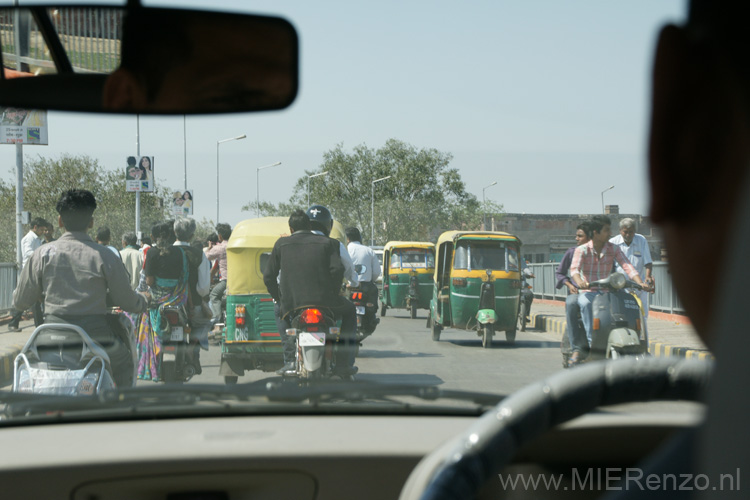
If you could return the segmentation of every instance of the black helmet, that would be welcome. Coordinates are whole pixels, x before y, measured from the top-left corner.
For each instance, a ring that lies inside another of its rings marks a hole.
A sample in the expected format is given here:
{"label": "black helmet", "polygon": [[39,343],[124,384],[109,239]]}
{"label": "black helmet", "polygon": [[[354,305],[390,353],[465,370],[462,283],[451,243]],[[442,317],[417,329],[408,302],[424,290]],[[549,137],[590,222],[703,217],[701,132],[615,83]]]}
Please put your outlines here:
{"label": "black helmet", "polygon": [[325,207],[321,205],[313,205],[306,212],[311,224],[311,229],[322,231],[325,235],[329,236],[333,225],[333,218],[329,210]]}

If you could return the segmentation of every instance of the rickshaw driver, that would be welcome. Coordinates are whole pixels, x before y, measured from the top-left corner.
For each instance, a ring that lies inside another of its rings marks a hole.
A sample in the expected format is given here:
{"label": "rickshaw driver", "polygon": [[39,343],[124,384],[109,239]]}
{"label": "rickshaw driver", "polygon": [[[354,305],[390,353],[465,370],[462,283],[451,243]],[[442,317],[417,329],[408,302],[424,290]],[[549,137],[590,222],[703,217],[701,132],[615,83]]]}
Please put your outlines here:
{"label": "rickshaw driver", "polygon": [[[306,213],[297,209],[290,217],[289,224],[291,235],[280,239],[275,244],[263,275],[264,282],[270,295],[279,306],[279,315],[282,324],[289,325],[289,314],[300,307],[314,305],[329,309],[338,317],[342,319],[341,331],[346,347],[338,352],[336,374],[343,377],[352,375],[357,372],[349,346],[351,339],[356,332],[356,314],[354,305],[340,295],[340,287],[343,279],[344,269],[339,250],[340,242],[329,237],[304,228],[309,227],[310,222]],[[285,364],[281,372],[294,371],[293,352],[287,349],[288,337],[284,336],[282,342],[284,342]]]}

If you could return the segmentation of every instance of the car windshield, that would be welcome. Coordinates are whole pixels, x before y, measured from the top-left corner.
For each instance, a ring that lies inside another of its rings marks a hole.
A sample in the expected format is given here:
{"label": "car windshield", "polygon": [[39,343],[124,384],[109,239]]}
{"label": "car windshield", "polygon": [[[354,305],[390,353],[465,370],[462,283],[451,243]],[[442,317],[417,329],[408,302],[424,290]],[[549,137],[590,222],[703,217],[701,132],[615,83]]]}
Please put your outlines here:
{"label": "car windshield", "polygon": [[[345,2],[143,1],[146,6],[279,16],[297,31],[299,70],[295,101],[283,110],[227,113],[225,107],[255,105],[245,88],[235,102],[212,93],[235,88],[244,64],[211,47],[209,34],[192,40],[195,52],[209,58],[164,76],[162,66],[180,59],[167,50],[135,80],[176,87],[184,100],[201,95],[200,109],[221,113],[118,114],[3,108],[0,186],[0,309],[6,313],[0,344],[8,353],[2,393],[39,392],[34,376],[70,394],[90,394],[123,383],[101,370],[86,379],[96,349],[83,349],[77,333],[49,331],[35,340],[43,347],[23,350],[37,323],[74,323],[100,347],[120,343],[126,351],[109,354],[110,366],[132,363],[136,390],[187,388],[204,384],[227,391],[286,381],[301,387],[320,376],[304,363],[303,348],[350,333],[355,354],[322,367],[322,382],[404,386],[485,393],[500,397],[567,367],[572,349],[565,332],[565,304],[573,271],[555,274],[564,258],[590,281],[613,270],[573,257],[578,225],[606,214],[609,236],[644,279],[648,263],[658,285],[653,292],[624,298],[632,316],[633,344],[623,351],[645,356],[651,341],[664,342],[655,326],[647,339],[645,324],[662,321],[683,348],[707,352],[689,325],[676,319],[685,313],[674,293],[659,228],[649,218],[646,154],[650,70],[658,27],[685,19],[683,0],[616,2],[589,0],[570,2]],[[122,4],[102,12],[50,9],[50,17],[79,77],[111,72],[121,64]],[[30,81],[54,73],[54,52],[45,43],[36,21],[14,33],[14,13],[0,13],[5,72]],[[87,190],[97,199],[95,212],[78,230],[67,230],[61,195],[71,189]],[[94,285],[95,278],[121,261],[127,272],[118,284]],[[366,316],[352,333],[331,300],[348,300],[347,314]],[[113,109],[133,88],[108,76]],[[82,240],[90,253],[103,246],[114,256],[67,254]],[[382,262],[391,242],[413,242],[434,248],[397,248]],[[148,35],[145,22],[135,38],[156,46],[166,38]],[[148,96],[177,106],[177,89]],[[326,252],[326,266],[309,264],[317,251]],[[623,243],[622,222],[635,236],[635,243]],[[534,276],[522,285],[521,273],[526,266]],[[85,88],[70,99],[91,99]],[[364,275],[350,275],[355,265],[363,265]],[[320,306],[302,317],[301,306]],[[388,272],[397,268],[410,268],[410,275]],[[95,298],[89,309],[74,305]],[[347,396],[328,401],[346,406]],[[623,354],[602,351],[602,359]],[[443,404],[420,399],[420,405]]]}

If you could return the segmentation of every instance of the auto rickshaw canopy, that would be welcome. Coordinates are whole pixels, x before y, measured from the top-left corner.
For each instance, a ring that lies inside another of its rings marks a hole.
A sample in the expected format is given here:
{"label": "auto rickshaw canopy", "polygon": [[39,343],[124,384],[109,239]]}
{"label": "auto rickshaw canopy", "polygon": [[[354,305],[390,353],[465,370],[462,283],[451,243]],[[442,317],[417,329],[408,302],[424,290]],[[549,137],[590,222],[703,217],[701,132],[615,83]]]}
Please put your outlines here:
{"label": "auto rickshaw canopy", "polygon": [[[277,240],[282,237],[290,235],[288,217],[265,217],[244,220],[237,224],[233,230],[227,245],[227,260],[228,264],[227,277],[227,295],[248,294],[268,294],[267,290],[263,281],[263,271],[268,258]],[[335,220],[330,237],[345,243],[345,234],[343,226]]]}

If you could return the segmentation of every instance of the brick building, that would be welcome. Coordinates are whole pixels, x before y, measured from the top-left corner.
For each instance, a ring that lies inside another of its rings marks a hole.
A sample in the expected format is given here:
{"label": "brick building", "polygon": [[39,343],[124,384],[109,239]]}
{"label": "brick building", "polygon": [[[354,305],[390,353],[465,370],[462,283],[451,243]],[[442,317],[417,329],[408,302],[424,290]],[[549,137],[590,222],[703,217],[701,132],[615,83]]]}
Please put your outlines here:
{"label": "brick building", "polygon": [[[525,259],[532,263],[557,262],[561,260],[566,250],[575,244],[574,236],[577,225],[597,214],[528,214],[508,213],[502,215],[499,221],[493,221],[495,230],[508,232],[519,237],[523,243],[522,252]],[[665,260],[662,239],[656,227],[652,225],[648,217],[636,214],[620,214],[618,205],[606,205],[605,212],[612,220],[612,230],[613,236],[619,232],[619,220],[626,218],[631,218],[636,221],[636,232],[645,236],[649,244],[652,257],[654,261]]]}

